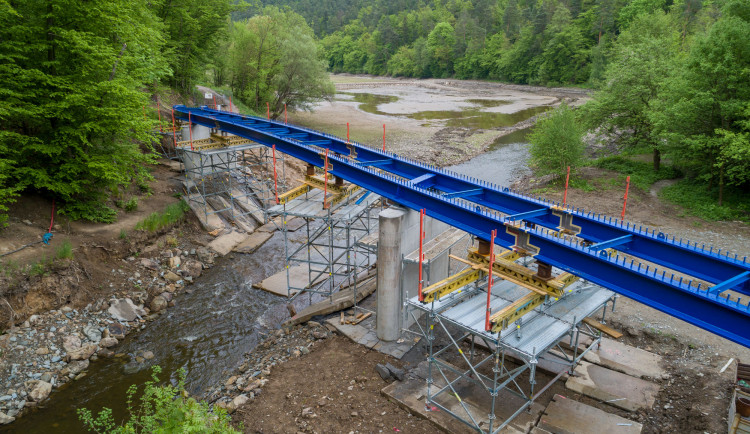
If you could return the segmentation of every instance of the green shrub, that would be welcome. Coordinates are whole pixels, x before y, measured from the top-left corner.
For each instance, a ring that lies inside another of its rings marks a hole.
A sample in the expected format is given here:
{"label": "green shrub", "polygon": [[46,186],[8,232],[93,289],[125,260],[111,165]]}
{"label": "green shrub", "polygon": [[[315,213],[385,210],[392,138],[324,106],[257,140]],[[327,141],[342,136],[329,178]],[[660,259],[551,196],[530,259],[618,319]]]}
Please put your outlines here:
{"label": "green shrub", "polygon": [[119,238],[123,240],[127,239],[128,235],[127,236],[127,231],[125,229],[121,229],[120,231]]}
{"label": "green shrub", "polygon": [[183,219],[186,211],[188,211],[189,207],[185,201],[180,201],[180,202],[168,205],[163,213],[153,213],[144,220],[138,223],[135,227],[136,230],[145,230],[151,232],[155,232],[170,227]]}
{"label": "green shrub", "polygon": [[64,240],[61,245],[56,248],[56,255],[55,255],[57,259],[67,259],[73,257],[72,245],[69,240]]}
{"label": "green shrub", "polygon": [[693,180],[686,179],[664,188],[659,193],[660,197],[683,207],[690,214],[709,221],[732,220],[750,221],[750,196],[738,189],[736,190],[725,187],[724,196],[724,202],[722,206],[717,205],[718,192],[715,187],[712,191],[708,190],[706,184]]}
{"label": "green shrub", "polygon": [[153,366],[152,381],[146,381],[138,408],[132,408],[138,389],[134,384],[128,389],[127,399],[129,418],[120,425],[115,422],[111,409],[105,408],[95,416],[87,409],[83,408],[76,411],[88,432],[119,434],[132,433],[208,433],[212,434],[239,433],[229,425],[229,418],[225,410],[217,407],[212,412],[207,403],[198,401],[188,396],[184,386],[185,380],[185,371],[181,369],[177,387],[170,385],[158,386],[158,375],[161,371],[160,366]]}
{"label": "green shrub", "polygon": [[635,186],[643,190],[648,191],[653,184],[660,180],[679,178],[682,174],[675,167],[662,165],[658,171],[653,171],[653,164],[641,161],[637,161],[618,155],[598,159],[594,162],[594,166],[600,168],[617,172],[631,177],[631,185]]}
{"label": "green shrub", "polygon": [[585,147],[582,141],[583,130],[576,121],[574,111],[564,103],[562,105],[541,117],[529,136],[531,157],[531,161],[540,174],[565,174],[568,165],[573,171],[582,161]]}
{"label": "green shrub", "polygon": [[136,197],[132,197],[126,202],[125,202],[123,207],[126,212],[130,212],[135,211],[138,207],[138,200]]}

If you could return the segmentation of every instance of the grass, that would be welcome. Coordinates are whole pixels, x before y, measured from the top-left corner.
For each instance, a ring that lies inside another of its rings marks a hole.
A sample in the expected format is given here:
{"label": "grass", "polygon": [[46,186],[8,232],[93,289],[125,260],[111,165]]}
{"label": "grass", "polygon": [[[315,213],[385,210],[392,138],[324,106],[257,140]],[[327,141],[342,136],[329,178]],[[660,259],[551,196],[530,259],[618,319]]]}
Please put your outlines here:
{"label": "grass", "polygon": [[156,212],[151,214],[147,218],[135,225],[135,230],[143,230],[151,232],[156,232],[166,228],[170,227],[179,222],[184,218],[185,214],[189,209],[189,207],[185,201],[180,201],[180,202],[168,205],[163,213]]}
{"label": "grass", "polygon": [[683,207],[688,214],[696,216],[708,221],[735,220],[750,222],[750,195],[738,189],[725,188],[723,206],[718,206],[718,187],[709,191],[706,184],[693,180],[686,179],[664,188],[659,193],[660,197]]}
{"label": "grass", "polygon": [[125,229],[121,229],[119,235],[119,239],[124,240],[128,238],[128,235],[126,230]]}
{"label": "grass", "polygon": [[56,248],[55,258],[60,259],[68,259],[73,257],[73,253],[72,246],[71,242],[68,240],[64,240],[61,245]]}
{"label": "grass", "polygon": [[646,191],[656,182],[662,180],[679,178],[682,175],[679,170],[671,166],[662,165],[659,171],[654,171],[652,163],[636,160],[618,155],[598,159],[593,161],[593,166],[603,169],[614,171],[630,177],[631,185]]}

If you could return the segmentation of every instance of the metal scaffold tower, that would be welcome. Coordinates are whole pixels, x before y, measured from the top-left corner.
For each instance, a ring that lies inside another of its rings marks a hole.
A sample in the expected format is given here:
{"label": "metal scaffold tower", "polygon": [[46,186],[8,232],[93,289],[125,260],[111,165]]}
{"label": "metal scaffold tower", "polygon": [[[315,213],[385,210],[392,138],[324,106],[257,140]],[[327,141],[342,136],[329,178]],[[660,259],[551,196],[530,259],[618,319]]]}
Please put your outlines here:
{"label": "metal scaffold tower", "polygon": [[[288,290],[288,297],[293,298],[305,292],[312,298],[314,293],[327,298],[343,287],[353,287],[356,301],[357,280],[374,265],[375,253],[357,247],[357,241],[377,231],[377,214],[381,205],[380,197],[352,184],[345,184],[340,180],[326,177],[325,173],[316,174],[314,167],[309,167],[303,184],[279,196],[279,204],[268,209],[268,216],[281,216],[281,230],[284,235]],[[292,219],[301,219],[301,225],[291,225]],[[294,231],[305,235],[295,237]]]}
{"label": "metal scaffold tower", "polygon": [[274,150],[240,137],[227,135],[210,131],[210,137],[196,140],[184,140],[177,143],[185,177],[184,184],[188,204],[195,210],[199,217],[206,219],[213,214],[226,216],[246,232],[252,232],[254,226],[264,224],[268,221],[264,210],[276,203],[277,192],[285,190],[285,167],[284,156]]}
{"label": "metal scaffold tower", "polygon": [[[614,308],[615,296],[613,292],[542,264],[530,263],[532,258],[509,251],[498,254],[483,252],[483,242],[478,249],[470,248],[467,259],[451,256],[452,260],[467,266],[441,281],[422,289],[418,295],[407,300],[404,308],[414,321],[411,331],[423,337],[428,347],[427,389],[425,404],[427,408],[439,408],[478,432],[495,433],[507,426],[565,373],[571,373],[585,354],[600,343],[601,333],[590,317],[600,311],[602,323],[608,303]],[[541,364],[547,372],[557,373],[540,386],[538,369]],[[495,277],[494,286],[489,277],[491,268]]]}

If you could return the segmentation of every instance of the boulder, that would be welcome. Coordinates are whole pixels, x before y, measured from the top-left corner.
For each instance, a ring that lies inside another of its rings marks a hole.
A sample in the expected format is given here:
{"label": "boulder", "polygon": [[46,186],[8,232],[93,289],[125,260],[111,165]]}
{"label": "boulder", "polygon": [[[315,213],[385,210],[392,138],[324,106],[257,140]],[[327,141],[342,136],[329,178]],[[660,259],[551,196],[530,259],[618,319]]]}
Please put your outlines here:
{"label": "boulder", "polygon": [[81,360],[79,361],[74,361],[65,366],[60,372],[60,376],[76,375],[88,368],[89,364],[89,360]]}
{"label": "boulder", "polygon": [[133,321],[140,317],[145,316],[146,314],[142,307],[136,306],[130,298],[123,299],[114,300],[108,310],[108,311],[113,318],[120,321]]}
{"label": "boulder", "polygon": [[157,296],[153,298],[150,304],[150,308],[152,312],[158,312],[166,308],[168,304],[168,302],[163,296],[159,295],[157,295]]}
{"label": "boulder", "polygon": [[244,395],[238,395],[238,396],[234,398],[232,402],[235,408],[238,408],[248,402],[249,400],[248,396]]}
{"label": "boulder", "polygon": [[189,259],[185,261],[182,267],[183,272],[187,275],[193,278],[199,277],[202,273],[203,267],[203,263],[193,259]]}
{"label": "boulder", "polygon": [[42,401],[48,397],[52,389],[52,385],[49,383],[43,381],[39,381],[34,387],[28,395],[33,401],[38,402]]}
{"label": "boulder", "polygon": [[146,258],[142,258],[140,262],[140,265],[146,268],[153,270],[157,270],[159,269],[159,265],[155,260]]}
{"label": "boulder", "polygon": [[72,335],[63,337],[63,347],[68,354],[81,348],[81,340],[78,336]]}
{"label": "boulder", "polygon": [[124,338],[127,333],[127,327],[122,324],[118,323],[109,324],[107,329],[110,336],[115,338],[120,339]]}
{"label": "boulder", "polygon": [[179,256],[175,256],[170,258],[169,259],[169,267],[172,268],[176,268],[180,267],[181,263],[181,260]]}
{"label": "boulder", "polygon": [[99,342],[102,337],[101,331],[100,331],[98,326],[94,324],[89,323],[83,328],[83,332],[90,341],[95,342]]}
{"label": "boulder", "polygon": [[15,418],[8,415],[2,412],[0,412],[0,425],[3,425],[8,424],[16,420],[15,419]]}
{"label": "boulder", "polygon": [[74,351],[68,353],[72,361],[73,360],[83,360],[87,359],[97,351],[98,347],[96,344],[88,344]]}
{"label": "boulder", "polygon": [[168,272],[164,274],[164,278],[169,281],[174,282],[181,280],[179,276],[173,272],[172,271],[168,271]]}
{"label": "boulder", "polygon": [[39,355],[45,355],[49,354],[50,350],[46,347],[41,347],[36,350],[36,354]]}
{"label": "boulder", "polygon": [[109,348],[116,345],[118,342],[117,338],[111,337],[107,337],[102,339],[99,343],[100,346],[104,348]]}

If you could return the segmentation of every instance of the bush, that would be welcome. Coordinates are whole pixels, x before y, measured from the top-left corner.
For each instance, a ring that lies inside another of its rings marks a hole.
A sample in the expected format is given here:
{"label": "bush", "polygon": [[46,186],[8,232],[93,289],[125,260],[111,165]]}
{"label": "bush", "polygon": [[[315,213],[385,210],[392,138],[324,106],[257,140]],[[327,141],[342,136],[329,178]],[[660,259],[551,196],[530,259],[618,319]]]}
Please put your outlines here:
{"label": "bush", "polygon": [[688,213],[709,221],[730,220],[750,221],[750,196],[740,190],[725,188],[724,197],[724,202],[722,206],[717,205],[718,192],[716,187],[712,192],[708,190],[706,184],[693,180],[686,179],[664,188],[658,193],[661,197],[685,208]]}
{"label": "bush", "polygon": [[659,180],[674,179],[682,176],[681,172],[674,167],[662,165],[658,171],[653,171],[653,164],[639,161],[635,161],[621,156],[612,156],[599,159],[594,162],[594,166],[600,168],[614,171],[631,177],[631,184],[643,190],[649,190],[652,185]]}
{"label": "bush", "polygon": [[153,213],[144,220],[138,223],[135,227],[136,230],[145,230],[151,232],[155,232],[169,227],[180,221],[184,218],[185,212],[189,210],[189,207],[185,201],[180,201],[180,202],[169,205],[163,213]]}
{"label": "bush", "polygon": [[135,211],[138,207],[138,200],[136,197],[132,197],[126,202],[125,202],[123,207],[126,212],[130,212]]}
{"label": "bush", "polygon": [[531,162],[540,174],[564,174],[570,165],[572,171],[583,161],[584,145],[582,141],[583,129],[577,124],[573,110],[564,103],[547,115],[540,118],[529,137],[531,158]]}
{"label": "bush", "polygon": [[73,257],[72,245],[69,240],[64,240],[61,245],[56,248],[56,259],[67,259]]}
{"label": "bush", "polygon": [[82,408],[77,411],[80,419],[89,432],[118,434],[131,433],[207,433],[215,434],[230,433],[240,433],[229,426],[229,418],[225,410],[217,407],[212,412],[207,403],[198,401],[188,396],[184,386],[185,378],[185,371],[181,369],[177,387],[170,385],[159,386],[158,374],[162,372],[160,366],[153,366],[152,381],[146,381],[138,408],[132,407],[138,387],[133,385],[128,389],[127,398],[129,417],[123,424],[118,426],[114,419],[111,409],[105,408],[95,417],[89,409]]}

